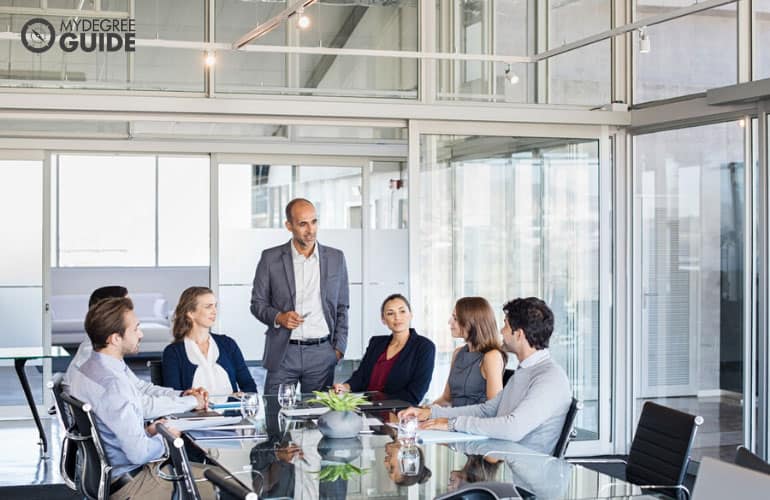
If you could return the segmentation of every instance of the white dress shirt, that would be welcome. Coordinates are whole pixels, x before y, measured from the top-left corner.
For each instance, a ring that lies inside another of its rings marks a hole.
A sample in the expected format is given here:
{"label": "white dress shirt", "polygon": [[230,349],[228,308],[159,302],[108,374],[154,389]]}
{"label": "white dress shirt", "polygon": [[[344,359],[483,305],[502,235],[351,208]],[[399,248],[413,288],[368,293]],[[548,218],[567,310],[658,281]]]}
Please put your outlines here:
{"label": "white dress shirt", "polygon": [[193,387],[203,387],[213,396],[212,401],[219,402],[228,399],[224,396],[234,392],[231,382],[227,373],[222,366],[217,363],[219,356],[219,350],[216,342],[210,336],[208,337],[209,347],[205,357],[196,343],[188,338],[184,338],[184,342],[185,352],[190,363],[197,367],[194,373],[192,384]]}
{"label": "white dress shirt", "polygon": [[302,316],[307,314],[302,325],[292,331],[290,339],[295,340],[303,340],[327,337],[330,333],[324,314],[321,297],[320,268],[320,260],[318,254],[318,245],[315,244],[312,254],[307,258],[298,252],[292,240],[291,247],[296,294],[295,299],[295,310]]}

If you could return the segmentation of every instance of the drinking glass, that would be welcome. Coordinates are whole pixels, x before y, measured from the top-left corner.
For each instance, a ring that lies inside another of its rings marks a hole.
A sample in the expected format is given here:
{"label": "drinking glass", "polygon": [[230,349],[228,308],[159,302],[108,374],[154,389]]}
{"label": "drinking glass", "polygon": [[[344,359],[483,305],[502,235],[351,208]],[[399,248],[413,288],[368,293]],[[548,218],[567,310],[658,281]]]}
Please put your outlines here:
{"label": "drinking glass", "polygon": [[398,453],[399,468],[402,475],[405,476],[414,476],[419,474],[421,462],[418,446],[402,446]]}
{"label": "drinking glass", "polygon": [[280,384],[278,390],[278,402],[282,409],[287,409],[293,407],[295,403],[295,384]]}
{"label": "drinking glass", "polygon": [[402,416],[399,420],[398,435],[398,440],[403,446],[410,447],[415,445],[419,423],[417,417],[413,415]]}
{"label": "drinking glass", "polygon": [[243,395],[241,402],[241,413],[243,417],[251,421],[256,418],[259,410],[259,398],[258,394],[254,393],[248,393]]}

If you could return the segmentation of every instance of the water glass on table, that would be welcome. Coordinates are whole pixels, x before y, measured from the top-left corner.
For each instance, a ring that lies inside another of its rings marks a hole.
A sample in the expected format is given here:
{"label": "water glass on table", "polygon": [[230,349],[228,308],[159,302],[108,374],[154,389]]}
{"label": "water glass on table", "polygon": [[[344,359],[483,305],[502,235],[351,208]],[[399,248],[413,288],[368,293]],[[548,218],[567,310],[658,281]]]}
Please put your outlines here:
{"label": "water glass on table", "polygon": [[259,395],[256,393],[247,393],[242,396],[241,403],[241,413],[243,417],[251,421],[255,419],[258,413],[259,409]]}
{"label": "water glass on table", "polygon": [[282,409],[289,409],[294,407],[295,403],[296,393],[296,389],[294,384],[280,384],[278,390],[278,402]]}
{"label": "water glass on table", "polygon": [[419,423],[417,417],[414,415],[407,415],[399,418],[398,435],[398,439],[401,444],[406,447],[411,447],[415,445]]}
{"label": "water glass on table", "polygon": [[421,458],[417,446],[402,446],[399,450],[398,455],[399,467],[400,473],[404,476],[413,476],[418,475],[421,464]]}

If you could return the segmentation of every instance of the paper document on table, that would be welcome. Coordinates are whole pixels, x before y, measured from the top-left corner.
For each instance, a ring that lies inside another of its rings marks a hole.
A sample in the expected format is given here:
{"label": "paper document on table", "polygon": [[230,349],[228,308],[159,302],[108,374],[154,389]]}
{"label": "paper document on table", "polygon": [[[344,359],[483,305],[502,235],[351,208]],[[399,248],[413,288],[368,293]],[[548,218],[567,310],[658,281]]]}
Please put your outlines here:
{"label": "paper document on table", "polygon": [[367,426],[380,426],[384,425],[382,421],[380,419],[372,417],[368,417],[365,421]]}
{"label": "paper document on table", "polygon": [[181,431],[186,431],[195,429],[208,428],[236,424],[242,421],[242,417],[226,417],[207,417],[201,418],[173,419],[168,421],[168,425]]}
{"label": "paper document on table", "polygon": [[427,443],[444,443],[466,441],[484,440],[489,438],[486,436],[477,435],[461,432],[455,432],[436,430],[419,430],[417,434],[417,440],[418,444]]}
{"label": "paper document on table", "polygon": [[287,416],[293,417],[308,416],[319,416],[324,414],[331,410],[327,407],[308,407],[306,408],[287,408],[281,409],[281,413]]}

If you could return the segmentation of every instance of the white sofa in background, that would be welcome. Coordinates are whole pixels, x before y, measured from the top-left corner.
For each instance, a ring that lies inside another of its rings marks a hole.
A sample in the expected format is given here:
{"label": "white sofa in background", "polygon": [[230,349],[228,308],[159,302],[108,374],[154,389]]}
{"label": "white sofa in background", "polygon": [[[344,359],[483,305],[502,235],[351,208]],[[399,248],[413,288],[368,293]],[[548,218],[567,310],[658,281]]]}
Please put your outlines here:
{"label": "white sofa in background", "polygon": [[[144,336],[140,345],[140,352],[160,352],[170,343],[172,339],[168,317],[168,305],[164,296],[159,293],[130,293],[134,306],[134,311],[139,319]],[[89,295],[53,295],[50,300],[50,308],[52,335],[52,345],[75,346],[87,338],[84,328],[84,322],[88,307]]]}

